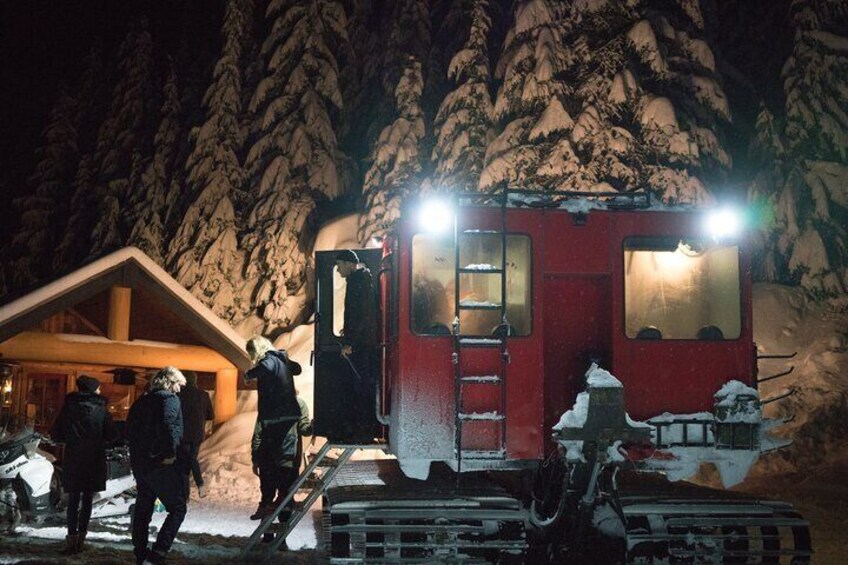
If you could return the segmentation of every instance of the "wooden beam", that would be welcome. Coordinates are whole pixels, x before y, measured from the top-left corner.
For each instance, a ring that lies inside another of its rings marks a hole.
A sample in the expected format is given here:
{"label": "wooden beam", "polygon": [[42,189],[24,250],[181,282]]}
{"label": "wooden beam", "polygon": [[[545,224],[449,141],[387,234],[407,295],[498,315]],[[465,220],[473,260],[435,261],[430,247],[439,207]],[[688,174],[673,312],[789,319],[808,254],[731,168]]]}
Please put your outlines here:
{"label": "wooden beam", "polygon": [[222,369],[216,372],[216,380],[214,400],[215,424],[226,422],[236,414],[237,405],[238,371],[234,368],[232,369]]}
{"label": "wooden beam", "polygon": [[114,341],[129,341],[129,336],[130,315],[131,297],[132,289],[120,286],[112,286],[110,289],[107,337]]}
{"label": "wooden beam", "polygon": [[23,332],[0,344],[0,358],[21,361],[97,364],[116,366],[141,367],[158,369],[168,365],[173,365],[180,369],[209,372],[216,372],[222,369],[237,369],[234,365],[219,353],[205,346],[187,345],[145,341],[115,342],[102,337],[67,334],[52,334],[37,332]]}

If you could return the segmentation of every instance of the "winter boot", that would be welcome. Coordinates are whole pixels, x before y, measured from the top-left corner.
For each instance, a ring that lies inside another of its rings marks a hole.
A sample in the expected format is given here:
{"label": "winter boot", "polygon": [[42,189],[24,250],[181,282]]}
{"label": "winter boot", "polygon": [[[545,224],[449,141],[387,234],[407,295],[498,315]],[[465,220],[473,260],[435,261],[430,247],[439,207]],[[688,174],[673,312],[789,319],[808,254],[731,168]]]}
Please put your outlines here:
{"label": "winter boot", "polygon": [[154,550],[150,550],[147,554],[145,559],[142,565],[159,565],[164,563],[166,555]]}
{"label": "winter boot", "polygon": [[83,551],[85,549],[84,544],[86,538],[87,532],[86,530],[82,530],[78,532],[78,538],[76,546],[76,551],[79,552]]}
{"label": "winter boot", "polygon": [[65,548],[62,552],[63,555],[73,555],[77,553],[77,547],[79,538],[78,534],[67,534],[66,537],[66,544]]}
{"label": "winter boot", "polygon": [[271,514],[276,507],[272,504],[266,504],[260,503],[258,507],[256,512],[250,516],[250,520],[261,520]]}

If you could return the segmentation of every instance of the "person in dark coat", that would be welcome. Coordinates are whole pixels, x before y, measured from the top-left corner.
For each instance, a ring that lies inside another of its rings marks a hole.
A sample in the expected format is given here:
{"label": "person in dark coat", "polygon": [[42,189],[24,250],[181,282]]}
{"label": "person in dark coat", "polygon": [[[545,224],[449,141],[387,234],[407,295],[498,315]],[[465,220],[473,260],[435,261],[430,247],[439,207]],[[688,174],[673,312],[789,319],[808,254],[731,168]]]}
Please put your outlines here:
{"label": "person in dark coat", "polygon": [[[301,410],[296,396],[293,377],[300,374],[302,369],[298,363],[289,359],[285,351],[275,349],[269,340],[261,336],[257,336],[250,339],[247,344],[247,352],[255,365],[245,375],[246,381],[256,380],[258,395],[258,413],[256,426],[260,429],[261,441],[268,449],[262,448],[263,460],[274,461],[283,460],[281,449],[289,430],[301,418]],[[281,488],[283,477],[270,471],[266,479],[262,479],[262,469],[254,465],[254,470],[259,472],[262,494],[262,501],[251,519],[260,519],[273,510],[273,492]],[[267,493],[272,493],[268,499]]]}
{"label": "person in dark coat", "polygon": [[351,250],[343,250],[336,255],[335,264],[340,276],[346,280],[343,327],[341,334],[341,355],[347,359],[351,368],[352,400],[347,418],[352,441],[367,441],[373,439],[375,432],[373,424],[375,417],[375,377],[374,372],[378,366],[376,357],[379,340],[379,333],[376,298],[373,277],[369,269],[360,263],[357,254]]}
{"label": "person in dark coat", "polygon": [[[158,372],[150,381],[148,391],[131,406],[127,422],[131,466],[137,485],[137,496],[132,521],[132,540],[138,564],[157,564],[163,562],[178,532],[187,512],[188,485],[188,461],[178,452],[183,436],[183,418],[179,399],[177,394],[187,381],[178,369],[168,366]],[[162,502],[168,514],[152,547],[148,550],[149,526],[157,497]]]}
{"label": "person in dark coat", "polygon": [[[277,506],[287,495],[299,476],[303,452],[302,437],[312,435],[312,423],[306,403],[298,395],[297,400],[300,411],[299,419],[291,424],[283,437],[278,437],[279,426],[265,426],[261,420],[257,418],[252,441],[252,458],[253,472],[260,480],[261,499],[257,513],[251,516],[251,519],[261,519],[272,513]],[[291,513],[292,499],[284,511],[279,514],[280,523],[287,522]],[[273,534],[266,534],[266,541],[270,541]]]}
{"label": "person in dark coat", "polygon": [[64,554],[73,554],[82,551],[91,515],[94,493],[105,490],[107,478],[106,446],[118,438],[117,430],[109,413],[107,399],[100,395],[100,382],[94,377],[83,375],[76,379],[77,391],[69,393],[52,429],[51,436],[54,441],[65,444],[62,472],[63,489],[68,495],[66,548]]}
{"label": "person in dark coat", "polygon": [[214,419],[214,411],[209,394],[204,390],[197,388],[197,374],[193,371],[183,371],[187,385],[181,389],[179,395],[183,418],[183,438],[181,452],[185,454],[198,490],[198,495],[202,498],[207,495],[197,457],[200,446],[205,438],[205,423]]}

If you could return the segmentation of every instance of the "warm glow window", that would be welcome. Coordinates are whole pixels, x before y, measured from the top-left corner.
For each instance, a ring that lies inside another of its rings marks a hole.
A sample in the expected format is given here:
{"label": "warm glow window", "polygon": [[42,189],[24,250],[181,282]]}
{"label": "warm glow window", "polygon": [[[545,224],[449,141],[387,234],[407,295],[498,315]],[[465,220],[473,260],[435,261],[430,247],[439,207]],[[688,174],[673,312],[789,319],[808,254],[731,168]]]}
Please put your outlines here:
{"label": "warm glow window", "polygon": [[740,279],[739,274],[739,250],[737,245],[711,243],[705,240],[687,240],[660,238],[631,238],[626,241],[624,247],[625,295],[625,330],[628,337],[638,339],[685,339],[718,340],[739,338],[741,331]]}
{"label": "warm glow window", "polygon": [[[417,334],[436,335],[450,335],[455,314],[456,254],[453,239],[417,234],[412,241],[412,292],[411,311],[413,332]],[[500,235],[481,233],[463,237],[459,256],[461,271],[459,278],[459,303],[474,308],[460,310],[460,331],[462,335],[491,335],[503,329],[501,317],[501,289],[503,268],[502,239]],[[531,332],[532,308],[531,245],[529,237],[521,235],[509,235],[506,239],[506,316],[512,335],[525,336]]]}

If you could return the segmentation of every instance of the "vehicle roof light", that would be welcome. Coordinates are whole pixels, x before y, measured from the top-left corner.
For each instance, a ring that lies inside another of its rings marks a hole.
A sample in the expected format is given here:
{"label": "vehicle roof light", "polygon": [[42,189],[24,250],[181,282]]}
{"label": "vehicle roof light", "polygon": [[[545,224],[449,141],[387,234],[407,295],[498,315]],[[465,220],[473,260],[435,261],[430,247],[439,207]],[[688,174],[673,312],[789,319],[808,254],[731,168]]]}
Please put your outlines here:
{"label": "vehicle roof light", "polygon": [[422,202],[418,214],[418,220],[419,228],[426,233],[437,234],[446,234],[454,227],[454,212],[452,207],[448,201],[443,199],[430,199]]}

